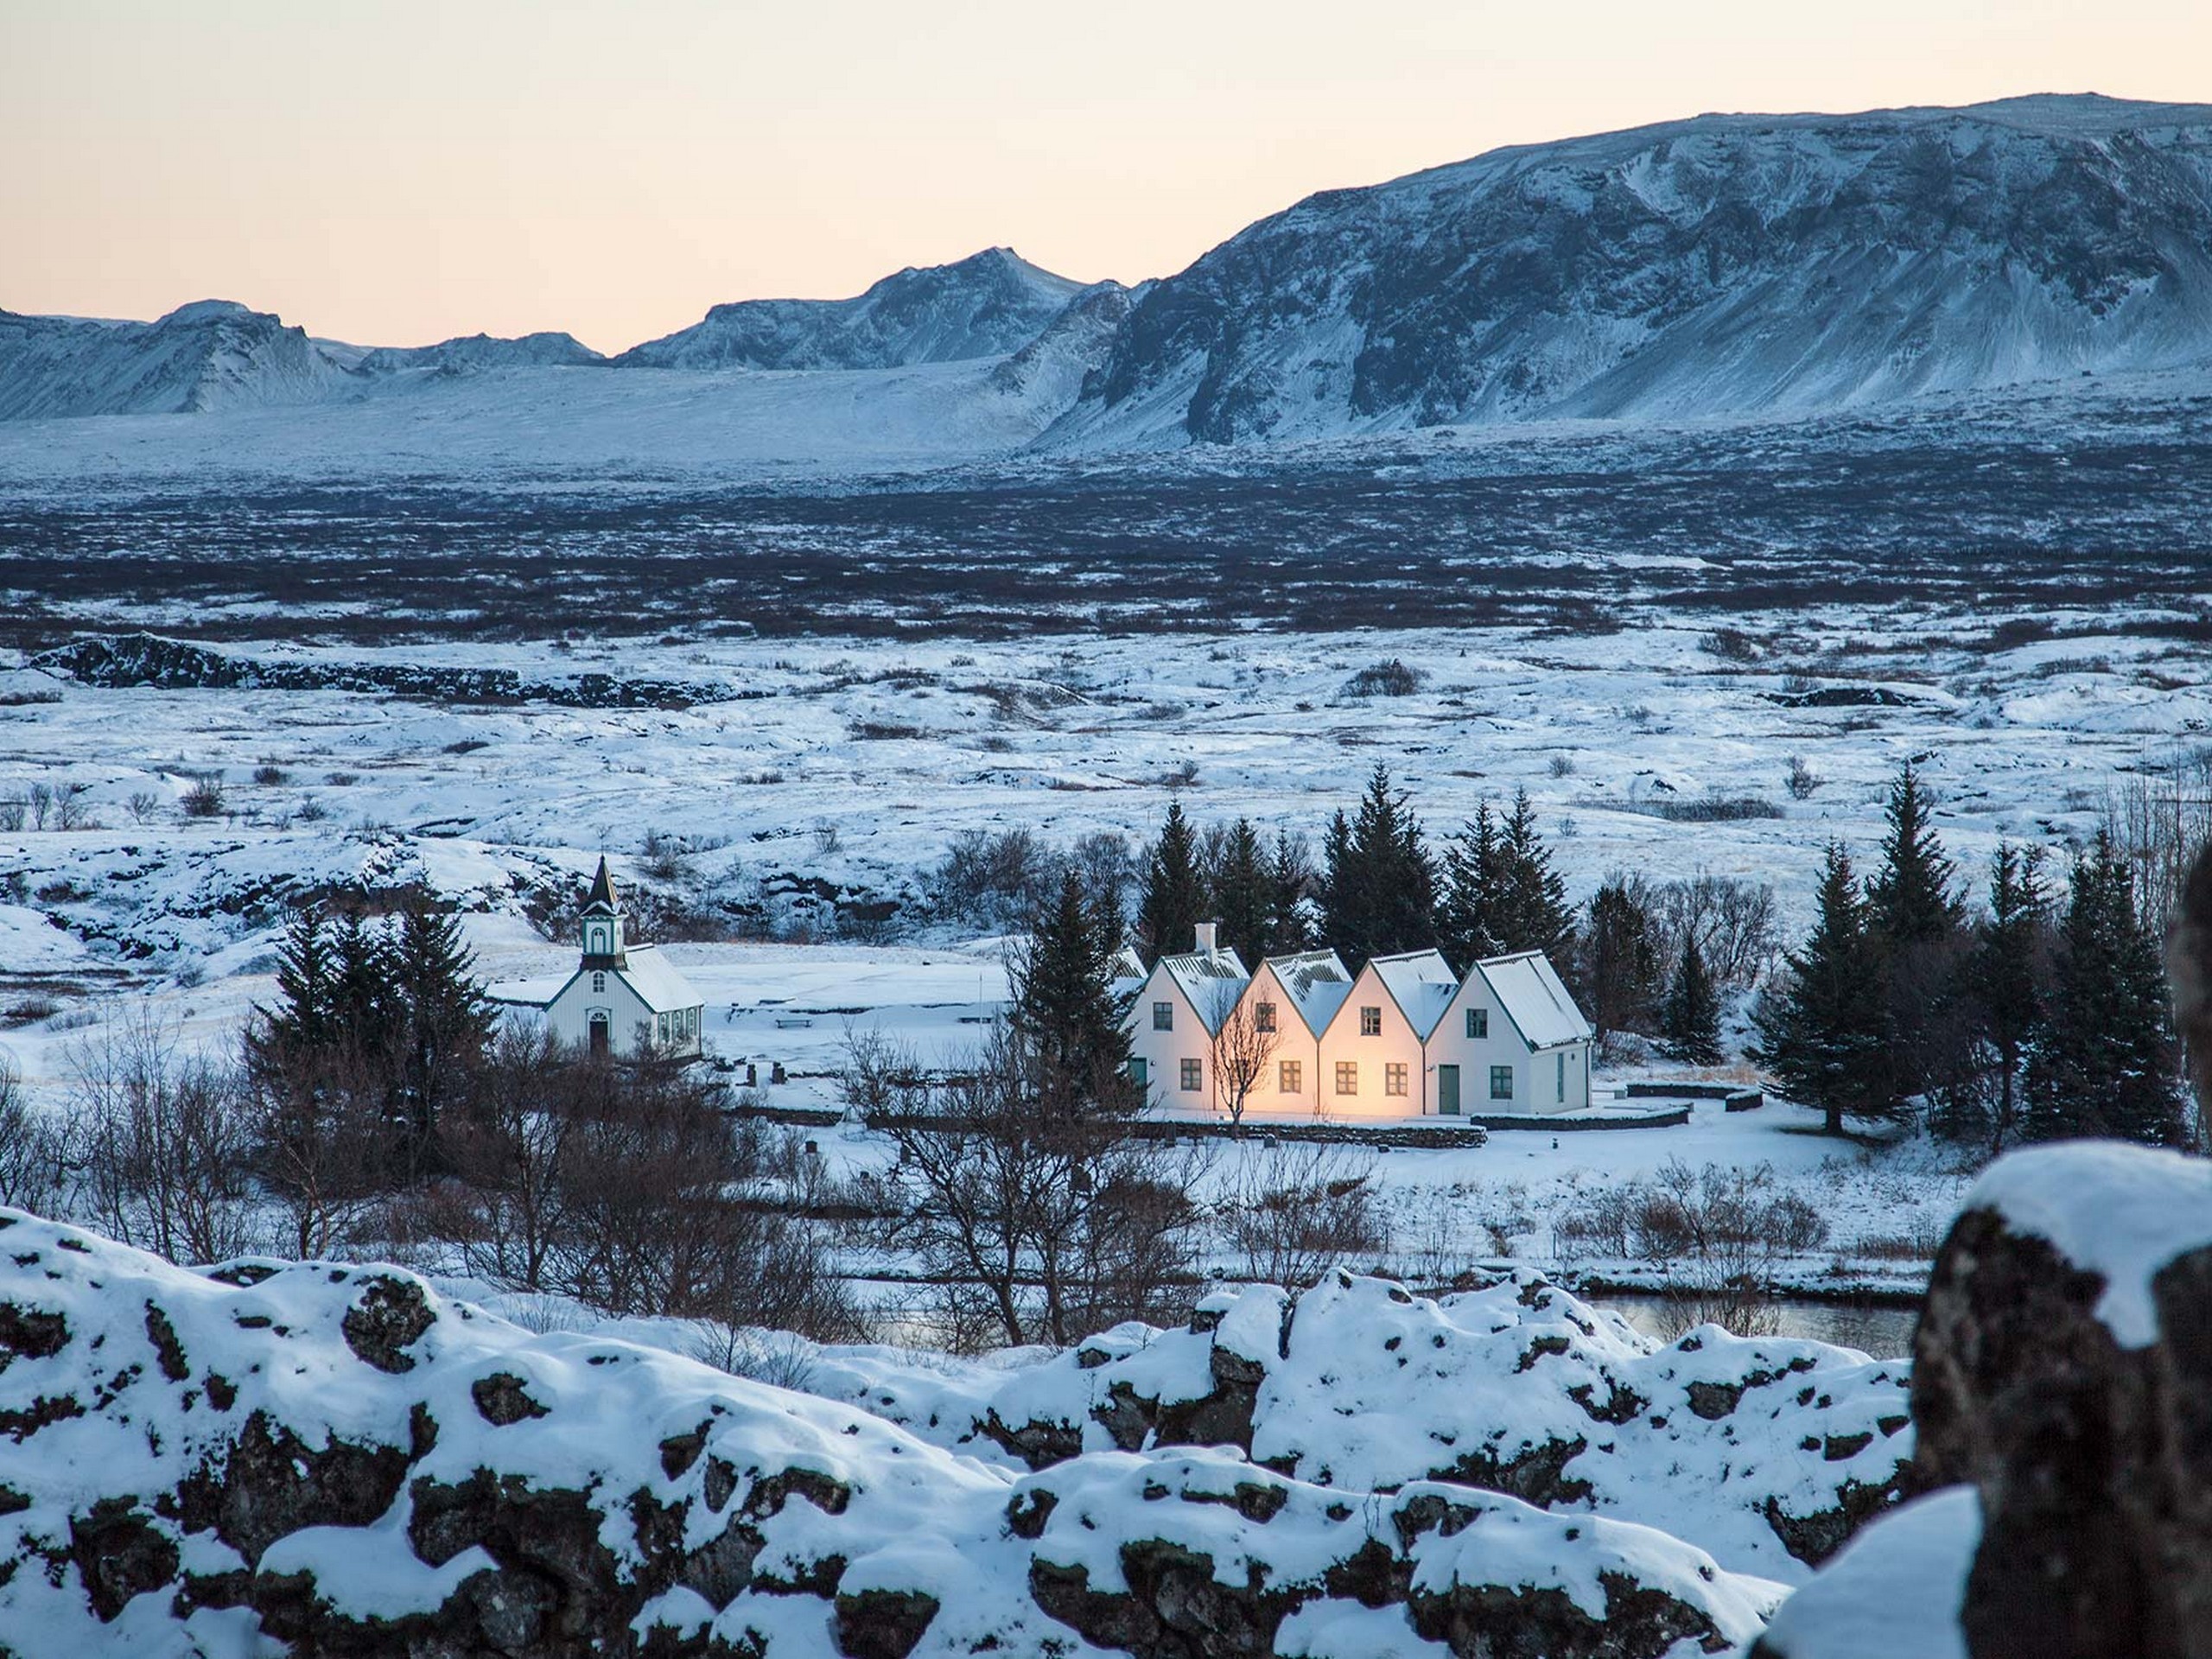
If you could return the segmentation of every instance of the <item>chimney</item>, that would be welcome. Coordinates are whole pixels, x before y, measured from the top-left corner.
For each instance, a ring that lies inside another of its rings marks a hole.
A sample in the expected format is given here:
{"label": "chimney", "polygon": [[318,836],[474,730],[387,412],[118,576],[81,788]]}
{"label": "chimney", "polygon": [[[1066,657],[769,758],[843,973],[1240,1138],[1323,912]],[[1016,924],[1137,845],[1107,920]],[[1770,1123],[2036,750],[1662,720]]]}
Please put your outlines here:
{"label": "chimney", "polygon": [[1211,920],[1197,923],[1195,931],[1195,948],[1198,953],[1208,956],[1217,954],[1217,924]]}

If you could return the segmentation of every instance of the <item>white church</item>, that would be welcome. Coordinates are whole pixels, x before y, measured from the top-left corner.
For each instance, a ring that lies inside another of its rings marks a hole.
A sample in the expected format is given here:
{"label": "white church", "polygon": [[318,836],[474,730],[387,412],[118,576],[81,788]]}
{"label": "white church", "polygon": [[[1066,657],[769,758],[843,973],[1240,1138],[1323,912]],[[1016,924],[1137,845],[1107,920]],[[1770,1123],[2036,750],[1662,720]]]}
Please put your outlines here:
{"label": "white church", "polygon": [[605,859],[602,855],[581,913],[582,953],[577,968],[567,976],[493,985],[487,993],[493,1001],[518,1012],[536,1013],[558,1039],[596,1055],[626,1058],[646,1050],[677,1058],[697,1057],[702,1052],[704,1000],[654,944],[626,944],[624,914]]}

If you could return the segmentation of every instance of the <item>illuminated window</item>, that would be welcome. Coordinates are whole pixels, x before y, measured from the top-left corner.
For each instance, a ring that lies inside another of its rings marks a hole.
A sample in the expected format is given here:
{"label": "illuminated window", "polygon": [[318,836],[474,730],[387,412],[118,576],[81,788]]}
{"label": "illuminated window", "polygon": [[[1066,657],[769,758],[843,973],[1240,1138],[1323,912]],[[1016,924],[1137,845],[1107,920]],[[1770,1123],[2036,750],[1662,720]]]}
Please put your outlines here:
{"label": "illuminated window", "polygon": [[1203,1085],[1203,1071],[1201,1060],[1195,1058],[1185,1058],[1180,1063],[1180,1087],[1185,1091],[1199,1091]]}
{"label": "illuminated window", "polygon": [[1338,1061],[1335,1067],[1335,1093],[1339,1096],[1356,1096],[1358,1091],[1358,1063],[1352,1061]]}
{"label": "illuminated window", "polygon": [[1302,1093],[1302,1068],[1300,1061],[1286,1060],[1279,1063],[1279,1092],[1286,1094]]}
{"label": "illuminated window", "polygon": [[1408,1092],[1408,1065],[1403,1063],[1389,1063],[1385,1065],[1385,1094],[1393,1096],[1406,1096]]}

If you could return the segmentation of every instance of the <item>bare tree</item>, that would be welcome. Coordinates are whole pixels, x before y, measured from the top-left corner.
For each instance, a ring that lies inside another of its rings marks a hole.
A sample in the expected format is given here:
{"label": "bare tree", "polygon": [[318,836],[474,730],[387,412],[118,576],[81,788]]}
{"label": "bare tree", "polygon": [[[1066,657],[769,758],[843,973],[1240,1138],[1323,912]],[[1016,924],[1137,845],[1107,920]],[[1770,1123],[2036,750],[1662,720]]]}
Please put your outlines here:
{"label": "bare tree", "polygon": [[443,1129],[443,1153],[456,1179],[439,1184],[429,1197],[434,1228],[459,1249],[467,1271],[530,1292],[544,1291],[552,1255],[566,1220],[566,1159],[574,1117],[558,1096],[568,1058],[549,1030],[537,1027],[504,1028],[496,1037],[479,1075],[470,1107]]}
{"label": "bare tree", "polygon": [[1701,873],[1694,877],[1660,883],[1649,890],[1649,904],[1665,942],[1664,956],[1669,963],[1679,961],[1686,943],[1694,938],[1716,987],[1728,990],[1747,989],[1765,973],[1779,950],[1780,939],[1774,892],[1769,885]]}
{"label": "bare tree", "polygon": [[1280,1007],[1242,995],[1244,986],[1232,982],[1220,983],[1212,993],[1217,1000],[1210,1048],[1217,1098],[1233,1126],[1239,1127],[1252,1095],[1267,1076],[1280,1042]]}
{"label": "bare tree", "polygon": [[1285,1144],[1275,1147],[1233,1149],[1210,1206],[1210,1218],[1245,1280],[1295,1288],[1312,1284],[1341,1259],[1378,1252],[1386,1242],[1371,1179],[1338,1146]]}
{"label": "bare tree", "polygon": [[73,1104],[80,1138],[78,1153],[81,1200],[97,1225],[114,1237],[184,1263],[208,1262],[245,1253],[257,1246],[257,1197],[251,1186],[252,1117],[239,1067],[181,1051],[175,1027],[143,1005],[132,1005],[69,1050]]}
{"label": "bare tree", "polygon": [[59,1213],[66,1199],[68,1183],[68,1152],[67,1139],[60,1126],[46,1120],[31,1109],[12,1063],[0,1055],[0,1204],[47,1214]]}
{"label": "bare tree", "polygon": [[354,1237],[386,1196],[397,1127],[385,1115],[382,1076],[374,1065],[348,1054],[283,1071],[248,1067],[252,1090],[255,1157],[264,1185],[285,1222],[285,1250],[301,1260],[330,1255]]}

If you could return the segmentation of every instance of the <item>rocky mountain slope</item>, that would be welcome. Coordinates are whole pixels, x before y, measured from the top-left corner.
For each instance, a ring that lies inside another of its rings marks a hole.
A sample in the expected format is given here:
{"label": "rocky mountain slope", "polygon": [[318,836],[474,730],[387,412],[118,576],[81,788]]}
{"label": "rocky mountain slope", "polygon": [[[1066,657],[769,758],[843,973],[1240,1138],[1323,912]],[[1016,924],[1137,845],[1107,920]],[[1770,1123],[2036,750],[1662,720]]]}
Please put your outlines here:
{"label": "rocky mountain slope", "polygon": [[455,373],[500,368],[575,366],[601,363],[604,358],[566,333],[553,330],[507,339],[479,334],[454,338],[428,346],[375,348],[361,353],[355,366],[372,373],[426,369]]}
{"label": "rocky mountain slope", "polygon": [[186,305],[153,322],[25,316],[0,311],[0,421],[129,414],[212,414],[247,408],[319,401],[341,393],[351,379],[346,371],[297,328],[234,302],[207,300]]}
{"label": "rocky mountain slope", "polygon": [[1028,263],[1008,249],[994,247],[950,265],[901,270],[848,300],[756,300],[715,306],[698,325],[632,348],[614,359],[618,365],[690,369],[848,370],[890,368],[1008,355],[1037,338],[1084,287]]}
{"label": "rocky mountain slope", "polygon": [[2212,360],[2212,108],[2056,97],[1850,116],[1719,117],[1494,153],[1370,188],[1327,191],[1249,228],[1144,296],[1055,442],[1091,449],[1320,435],[1356,430],[1569,416],[1696,416],[1831,410],[1944,391]]}

